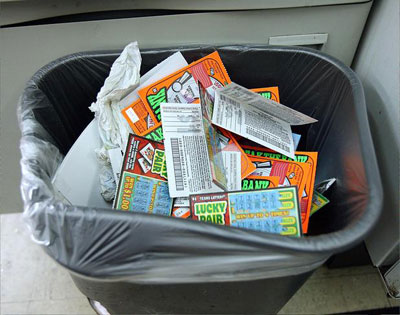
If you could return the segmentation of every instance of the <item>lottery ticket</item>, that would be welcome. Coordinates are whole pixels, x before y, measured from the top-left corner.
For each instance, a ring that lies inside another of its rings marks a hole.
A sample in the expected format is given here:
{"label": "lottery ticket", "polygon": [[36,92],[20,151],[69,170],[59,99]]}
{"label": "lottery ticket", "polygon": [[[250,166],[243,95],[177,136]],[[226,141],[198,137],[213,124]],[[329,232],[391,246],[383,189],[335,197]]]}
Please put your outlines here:
{"label": "lottery ticket", "polygon": [[208,194],[190,195],[190,206],[192,219],[205,222],[255,230],[283,235],[300,237],[302,233],[301,227],[300,208],[298,202],[298,198],[297,187],[292,186],[288,187],[281,187],[261,190],[230,192]]}

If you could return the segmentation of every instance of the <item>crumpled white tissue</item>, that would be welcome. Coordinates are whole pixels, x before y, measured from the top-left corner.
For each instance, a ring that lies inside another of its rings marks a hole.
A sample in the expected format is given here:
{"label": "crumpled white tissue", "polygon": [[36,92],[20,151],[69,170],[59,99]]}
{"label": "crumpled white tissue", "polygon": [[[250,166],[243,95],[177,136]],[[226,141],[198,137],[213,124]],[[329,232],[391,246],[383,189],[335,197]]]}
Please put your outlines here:
{"label": "crumpled white tissue", "polygon": [[130,128],[128,124],[121,114],[121,109],[118,102],[125,96],[136,88],[140,81],[140,75],[141,57],[137,42],[136,41],[126,46],[119,57],[115,61],[112,66],[109,75],[105,81],[103,86],[97,96],[97,100],[89,108],[95,115],[98,125],[100,136],[106,149],[119,147],[124,150],[123,146],[128,136]]}
{"label": "crumpled white tissue", "polygon": [[94,113],[98,126],[99,134],[103,144],[101,148],[96,149],[97,162],[101,165],[99,176],[100,180],[101,194],[106,201],[111,201],[114,197],[116,189],[116,185],[108,154],[106,154],[107,149],[120,148],[124,151],[130,128],[127,122],[121,114],[121,109],[119,105],[120,100],[135,89],[139,85],[140,77],[141,55],[138,46],[136,41],[127,45],[113,64],[109,74],[97,96],[97,100],[88,108]]}

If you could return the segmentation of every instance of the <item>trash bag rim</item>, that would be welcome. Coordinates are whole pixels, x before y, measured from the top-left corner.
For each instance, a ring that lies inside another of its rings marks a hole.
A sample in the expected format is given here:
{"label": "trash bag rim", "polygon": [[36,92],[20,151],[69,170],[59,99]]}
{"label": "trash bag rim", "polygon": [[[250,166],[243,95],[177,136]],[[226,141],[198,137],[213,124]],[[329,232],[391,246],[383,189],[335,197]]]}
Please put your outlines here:
{"label": "trash bag rim", "polygon": [[[340,70],[347,77],[352,88],[353,97],[360,106],[355,106],[358,119],[365,119],[363,125],[367,124],[368,133],[360,131],[361,148],[363,155],[366,175],[369,188],[369,202],[364,212],[357,222],[341,230],[326,234],[296,238],[285,237],[278,235],[253,231],[245,231],[251,234],[263,234],[264,244],[304,252],[332,253],[340,252],[362,241],[372,229],[381,213],[383,201],[383,191],[375,153],[371,157],[372,140],[368,122],[363,88],[361,82],[356,73],[341,61],[325,53],[310,48],[293,46],[273,46],[261,45],[185,45],[181,46],[141,49],[143,53],[162,52],[172,52],[179,51],[183,52],[198,49],[243,51],[243,52],[252,50],[282,52],[302,53],[322,60],[331,64]],[[23,92],[23,96],[32,85],[39,87],[38,83],[44,74],[71,60],[90,58],[98,56],[118,56],[122,49],[112,50],[86,51],[69,54],[54,60],[40,68],[29,80]],[[75,206],[78,209],[90,208],[95,211],[105,211],[110,212],[114,210]],[[189,222],[196,225],[203,224],[202,222]],[[228,227],[213,226],[217,229],[223,229]],[[369,158],[365,158],[368,150]]]}

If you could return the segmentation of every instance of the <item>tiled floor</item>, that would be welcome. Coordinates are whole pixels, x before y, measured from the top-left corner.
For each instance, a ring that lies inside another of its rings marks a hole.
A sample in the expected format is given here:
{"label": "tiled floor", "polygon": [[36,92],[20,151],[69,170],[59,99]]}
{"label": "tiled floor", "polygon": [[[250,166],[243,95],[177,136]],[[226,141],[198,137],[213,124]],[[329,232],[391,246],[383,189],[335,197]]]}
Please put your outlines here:
{"label": "tiled floor", "polygon": [[32,242],[19,214],[0,215],[1,222],[1,314],[96,314],[89,305],[87,300],[78,290],[74,285],[66,270],[62,268],[46,255],[40,247]]}
{"label": "tiled floor", "polygon": [[[46,255],[38,246],[31,241],[19,214],[0,215],[1,221],[1,305],[0,314],[96,314],[89,305],[86,298],[77,290],[67,272]],[[280,312],[280,314],[324,314],[388,307],[400,304],[386,297],[382,283],[375,269],[369,266],[330,270],[324,267],[316,271],[313,275]]]}

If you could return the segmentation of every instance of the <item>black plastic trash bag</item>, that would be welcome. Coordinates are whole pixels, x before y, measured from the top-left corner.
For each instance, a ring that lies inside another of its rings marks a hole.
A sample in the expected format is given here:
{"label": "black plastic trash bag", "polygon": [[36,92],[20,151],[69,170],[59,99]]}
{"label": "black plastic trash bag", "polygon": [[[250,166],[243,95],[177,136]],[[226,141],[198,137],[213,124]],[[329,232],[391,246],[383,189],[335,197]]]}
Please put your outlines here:
{"label": "black plastic trash bag", "polygon": [[[49,255],[72,272],[75,278],[103,281],[115,284],[112,290],[117,291],[128,284],[143,286],[154,284],[153,288],[164,285],[195,284],[186,287],[185,294],[209,283],[230,283],[238,285],[261,279],[267,280],[262,286],[271,293],[269,303],[276,303],[263,311],[277,311],[307,278],[303,277],[296,283],[290,281],[290,287],[269,287],[268,279],[294,279],[299,275],[309,274],[333,254],[344,250],[363,240],[375,223],[381,211],[382,189],[368,122],[362,85],[356,75],[345,65],[333,58],[313,50],[294,47],[267,47],[228,46],[149,50],[142,51],[142,74],[179,49],[189,63],[202,57],[217,49],[232,80],[248,88],[279,86],[281,103],[317,119],[318,123],[293,130],[302,134],[301,150],[319,152],[316,183],[334,176],[337,180],[329,205],[311,219],[308,237],[295,238],[167,217],[111,210],[69,206],[62,203],[54,194],[51,179],[63,157],[93,117],[88,108],[100,89],[118,52],[93,52],[73,54],[57,60],[40,69],[28,83],[19,103],[21,138],[22,195],[24,202],[24,214],[34,239],[41,244]],[[96,292],[81,285],[81,290],[96,300]],[[141,313],[147,310],[162,312],[167,309],[159,308],[140,308]],[[191,312],[176,304],[173,312]],[[164,293],[156,292],[153,303]],[[174,293],[173,287],[165,286],[170,294]],[[127,309],[116,307],[115,312]],[[255,307],[247,305],[249,312]],[[105,293],[110,298],[114,292]],[[146,291],[136,290],[137,295]],[[206,291],[213,292],[210,285]],[[128,300],[125,290],[124,299]]]}

